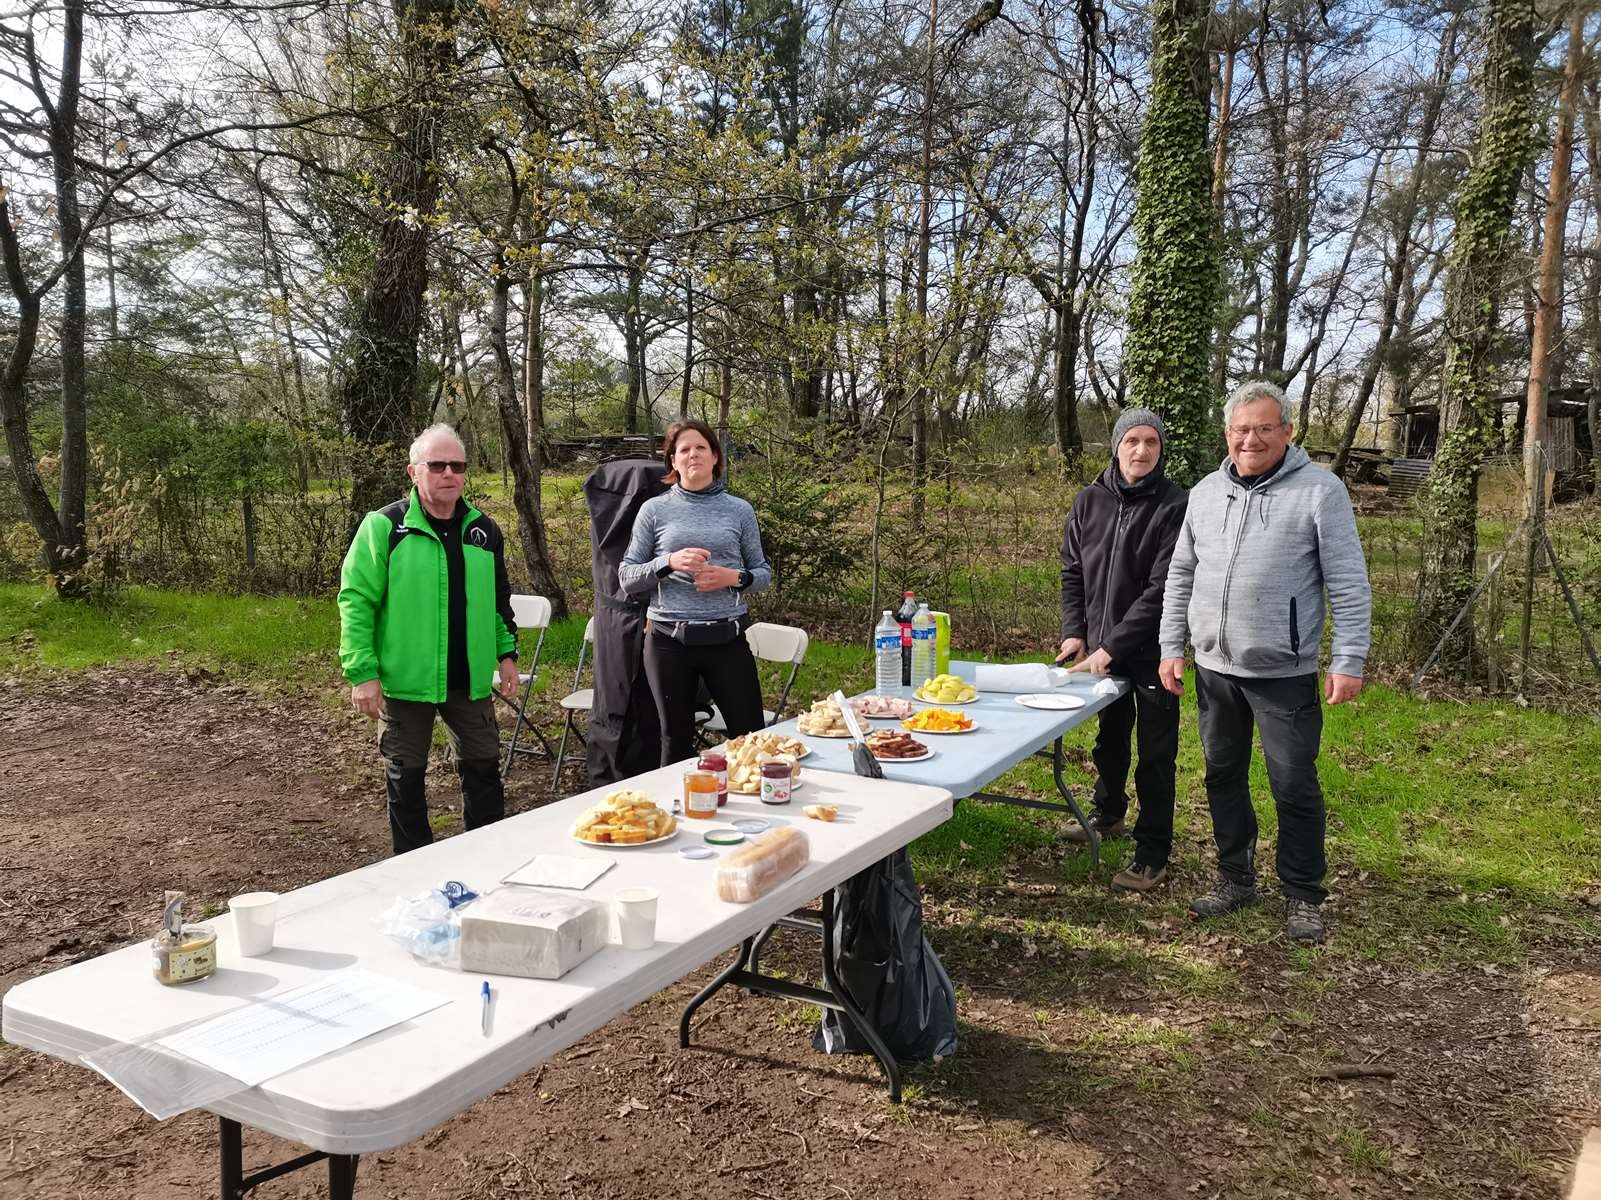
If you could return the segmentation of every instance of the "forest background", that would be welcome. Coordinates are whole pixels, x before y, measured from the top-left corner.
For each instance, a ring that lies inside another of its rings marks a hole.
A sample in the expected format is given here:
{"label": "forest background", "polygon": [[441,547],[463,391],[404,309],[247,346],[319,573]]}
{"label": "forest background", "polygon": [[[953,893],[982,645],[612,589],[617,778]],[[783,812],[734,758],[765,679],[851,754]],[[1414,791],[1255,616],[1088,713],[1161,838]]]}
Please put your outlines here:
{"label": "forest background", "polygon": [[[399,492],[405,444],[431,420],[459,427],[473,463],[472,488],[515,535],[513,581],[578,615],[589,607],[588,528],[579,484],[597,455],[695,414],[725,434],[735,489],[755,503],[778,574],[761,611],[852,642],[908,587],[950,611],[973,652],[1038,652],[1055,640],[1059,527],[1073,492],[1105,464],[1105,431],[1127,403],[1155,405],[1175,430],[1171,470],[1188,483],[1222,458],[1220,400],[1243,378],[1270,378],[1291,392],[1299,440],[1353,483],[1378,596],[1377,661],[1416,667],[1504,551],[1516,550],[1534,491],[1556,494],[1547,525],[1562,572],[1513,552],[1438,660],[1457,679],[1571,699],[1595,684],[1573,615],[1601,624],[1593,439],[1601,360],[1601,75],[1593,53],[1601,26],[1578,5],[1356,2],[910,5],[718,0],[677,5],[597,3],[67,3],[21,7],[0,19],[0,242],[5,268],[0,395],[8,462],[0,492],[0,576],[48,579],[62,598],[114,603],[124,586],[329,595],[353,520]],[[1410,500],[1358,481],[1364,455],[1404,456],[1407,414],[1438,412],[1431,481]],[[1516,663],[1524,583],[1532,598],[1531,669]]]}

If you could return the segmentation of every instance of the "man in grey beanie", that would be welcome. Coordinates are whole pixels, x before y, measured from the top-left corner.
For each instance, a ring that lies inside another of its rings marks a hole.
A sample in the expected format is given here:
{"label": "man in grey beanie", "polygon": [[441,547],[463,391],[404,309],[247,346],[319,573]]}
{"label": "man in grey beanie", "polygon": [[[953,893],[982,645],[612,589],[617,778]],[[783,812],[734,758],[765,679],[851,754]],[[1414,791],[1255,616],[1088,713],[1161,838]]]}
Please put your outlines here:
{"label": "man in grey beanie", "polygon": [[[1114,887],[1145,892],[1164,882],[1171,850],[1179,724],[1179,700],[1161,687],[1157,675],[1162,597],[1170,560],[1186,508],[1186,491],[1164,476],[1165,432],[1160,417],[1149,409],[1131,408],[1120,414],[1111,437],[1112,459],[1104,473],[1075,497],[1066,521],[1062,551],[1062,637],[1058,661],[1073,661],[1071,669],[1127,677],[1132,690],[1102,711],[1092,755],[1098,774],[1089,821],[1103,838],[1121,835],[1130,799],[1125,790],[1131,763],[1130,736],[1135,733],[1138,757],[1133,777],[1139,806],[1133,861],[1113,878]],[[1066,836],[1072,841],[1088,841],[1088,831],[1075,825]]]}
{"label": "man in grey beanie", "polygon": [[1218,855],[1217,883],[1188,906],[1194,919],[1213,918],[1257,902],[1255,853],[1258,828],[1249,783],[1254,728],[1258,732],[1277,815],[1276,869],[1285,902],[1286,932],[1294,941],[1324,941],[1325,805],[1316,767],[1322,727],[1318,672],[1326,606],[1335,618],[1329,665],[1321,697],[1331,704],[1345,703],[1358,695],[1370,642],[1371,594],[1351,501],[1339,478],[1315,466],[1293,439],[1290,406],[1281,388],[1262,380],[1242,384],[1229,398],[1224,411],[1228,458],[1195,486],[1168,574],[1160,630],[1162,682],[1176,698],[1182,691],[1185,641],[1193,645],[1200,735],[1206,763],[1205,780]]}

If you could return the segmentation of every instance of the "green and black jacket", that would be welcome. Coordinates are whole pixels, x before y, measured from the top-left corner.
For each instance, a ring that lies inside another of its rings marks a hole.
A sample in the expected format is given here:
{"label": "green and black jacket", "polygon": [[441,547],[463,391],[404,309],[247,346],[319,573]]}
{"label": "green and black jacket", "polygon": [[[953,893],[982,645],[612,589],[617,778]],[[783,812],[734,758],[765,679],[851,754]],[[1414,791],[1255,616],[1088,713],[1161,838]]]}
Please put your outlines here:
{"label": "green and black jacket", "polygon": [[[341,619],[340,659],[343,675],[352,686],[378,678],[385,695],[404,700],[439,703],[446,699],[449,587],[446,554],[413,489],[409,497],[366,515],[343,561],[338,602]],[[470,698],[480,699],[490,695],[499,660],[516,652],[516,629],[510,607],[510,585],[505,565],[503,535],[496,522],[460,499],[456,508],[462,527]]]}

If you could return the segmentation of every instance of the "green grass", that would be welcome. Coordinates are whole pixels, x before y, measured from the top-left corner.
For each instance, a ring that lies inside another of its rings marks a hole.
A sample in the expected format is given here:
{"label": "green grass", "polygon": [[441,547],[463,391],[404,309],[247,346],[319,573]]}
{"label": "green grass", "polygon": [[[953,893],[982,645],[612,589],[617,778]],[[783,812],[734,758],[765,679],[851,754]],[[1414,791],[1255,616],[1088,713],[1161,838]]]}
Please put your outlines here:
{"label": "green grass", "polygon": [[338,617],[333,601],[324,599],[243,597],[131,588],[115,606],[62,603],[45,587],[5,583],[0,588],[0,669],[43,667],[67,671],[174,655],[186,664],[214,669],[231,667],[276,680],[289,680],[337,668]]}

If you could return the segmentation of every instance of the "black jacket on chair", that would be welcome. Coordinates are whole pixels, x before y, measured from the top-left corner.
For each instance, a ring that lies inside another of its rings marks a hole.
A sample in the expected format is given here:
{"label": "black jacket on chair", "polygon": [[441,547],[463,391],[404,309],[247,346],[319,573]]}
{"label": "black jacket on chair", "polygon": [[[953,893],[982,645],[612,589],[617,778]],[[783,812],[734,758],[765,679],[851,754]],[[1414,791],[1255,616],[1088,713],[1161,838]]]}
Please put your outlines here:
{"label": "black jacket on chair", "polygon": [[584,482],[584,493],[591,513],[594,593],[593,701],[586,740],[590,786],[601,786],[660,766],[660,730],[655,704],[644,670],[645,604],[626,595],[619,587],[617,568],[627,548],[638,509],[648,499],[668,490],[662,479],[667,467],[658,459],[635,458],[604,463]]}
{"label": "black jacket on chair", "polygon": [[1187,491],[1164,476],[1162,464],[1132,486],[1123,481],[1115,459],[1097,479],[1077,494],[1066,521],[1062,551],[1062,638],[1083,638],[1088,653],[1104,647],[1111,656],[1111,673],[1122,674],[1133,664],[1150,665],[1159,659],[1158,635],[1167,570],[1187,507]]}

